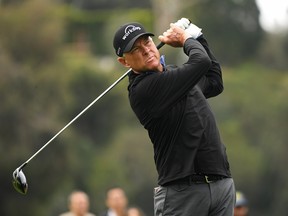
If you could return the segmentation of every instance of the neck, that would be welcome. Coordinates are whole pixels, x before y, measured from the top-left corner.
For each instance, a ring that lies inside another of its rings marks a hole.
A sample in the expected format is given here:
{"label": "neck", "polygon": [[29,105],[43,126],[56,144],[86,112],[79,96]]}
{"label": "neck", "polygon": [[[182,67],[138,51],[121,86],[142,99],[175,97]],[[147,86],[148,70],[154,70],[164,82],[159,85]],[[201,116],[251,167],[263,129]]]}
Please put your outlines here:
{"label": "neck", "polygon": [[153,70],[148,70],[140,72],[141,71],[137,71],[132,68],[132,70],[135,74],[139,74],[151,71],[156,72],[163,72],[164,68],[162,64],[160,64],[158,68],[156,68]]}

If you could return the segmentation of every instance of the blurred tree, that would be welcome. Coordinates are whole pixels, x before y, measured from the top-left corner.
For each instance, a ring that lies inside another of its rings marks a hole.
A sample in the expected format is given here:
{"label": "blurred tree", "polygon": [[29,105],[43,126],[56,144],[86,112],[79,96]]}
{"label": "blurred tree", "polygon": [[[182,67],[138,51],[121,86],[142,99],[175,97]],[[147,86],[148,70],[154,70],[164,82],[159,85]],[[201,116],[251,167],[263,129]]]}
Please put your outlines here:
{"label": "blurred tree", "polygon": [[[36,0],[16,1],[1,1],[0,14],[0,86],[1,92],[0,121],[1,177],[0,182],[2,186],[1,194],[0,215],[18,215],[21,210],[21,215],[56,215],[66,209],[66,195],[76,188],[86,190],[91,196],[91,206],[93,210],[103,210],[105,189],[113,184],[124,185],[132,202],[142,207],[148,215],[152,215],[153,198],[153,188],[156,183],[156,171],[153,163],[152,146],[145,131],[141,127],[129,106],[127,95],[127,78],[123,81],[96,104],[48,147],[25,170],[29,185],[29,194],[25,196],[17,194],[13,189],[11,183],[12,171],[45,143],[123,73],[124,69],[114,65],[115,60],[101,57],[114,53],[111,43],[115,29],[121,24],[133,20],[141,22],[151,31],[155,20],[154,30],[167,29],[170,22],[186,16],[202,28],[219,60],[231,65],[253,59],[263,33],[258,24],[258,12],[254,1],[195,1],[165,2],[161,1],[139,2],[118,1],[119,8],[111,2],[97,1],[85,1],[86,6],[75,7],[81,1],[69,1],[69,6],[61,4],[65,1],[46,1]],[[246,191],[252,206],[253,216],[285,215],[287,198],[287,176],[284,171],[286,163],[287,139],[286,131],[288,119],[287,112],[287,93],[288,79],[285,64],[287,37],[283,36],[279,38],[271,35],[271,47],[264,41],[261,59],[271,67],[276,64],[280,65],[281,72],[249,64],[242,65],[232,68],[224,68],[225,92],[215,100],[211,100],[221,127],[221,132],[226,145],[237,187]],[[173,61],[178,62],[178,56],[173,52]]]}
{"label": "blurred tree", "polygon": [[160,35],[169,28],[169,24],[178,20],[179,14],[181,13],[181,9],[184,9],[181,7],[183,4],[183,0],[179,1],[169,0],[150,0],[152,1],[154,18],[154,29],[155,35]]}
{"label": "blurred tree", "polygon": [[[93,191],[97,191],[95,197],[98,202],[98,211],[102,211],[105,205],[103,196],[107,188],[111,187],[111,185],[120,185],[125,188],[125,190],[133,203],[143,207],[149,216],[153,214],[153,185],[155,185],[157,181],[156,169],[155,169],[153,157],[153,147],[148,137],[147,133],[139,123],[137,126],[132,127],[127,125],[119,130],[115,139],[103,150],[99,156],[94,158],[93,166],[91,174],[89,178],[89,183],[90,187]],[[139,120],[135,118],[134,122]],[[144,203],[140,201],[146,201]]]}
{"label": "blurred tree", "polygon": [[224,68],[225,90],[215,103],[212,99],[212,104],[216,111],[217,117],[221,123],[221,130],[223,134],[223,139],[228,148],[228,153],[236,186],[236,188],[243,190],[249,198],[251,209],[251,214],[256,215],[281,215],[285,213],[287,198],[287,175],[282,173],[286,165],[286,157],[285,153],[287,149],[286,141],[287,137],[286,132],[288,116],[286,111],[288,107],[287,100],[283,99],[287,96],[287,83],[288,79],[286,75],[278,71],[271,71],[264,67],[248,64],[232,70]]}
{"label": "blurred tree", "polygon": [[[89,170],[89,159],[93,158],[97,149],[95,142],[104,143],[113,137],[113,126],[117,121],[107,121],[105,116],[116,117],[121,110],[121,97],[117,91],[106,96],[106,100],[111,106],[103,106],[97,109],[96,116],[87,112],[88,116],[81,129],[72,127],[45,149],[25,170],[29,185],[29,191],[26,197],[16,193],[11,185],[12,172],[57,133],[80,109],[88,104],[82,104],[93,100],[98,92],[102,92],[116,75],[104,74],[97,66],[97,60],[88,53],[81,52],[77,53],[67,45],[63,43],[66,13],[65,9],[50,2],[34,0],[0,8],[0,70],[1,76],[0,85],[1,93],[0,122],[0,148],[2,153],[0,167],[3,172],[0,181],[2,187],[1,194],[0,215],[18,215],[21,208],[26,210],[20,215],[51,215],[50,204],[58,191],[72,190],[79,187],[87,190],[85,180]],[[75,61],[83,59],[75,67]],[[103,124],[98,126],[95,131],[96,124]],[[112,105],[114,101],[117,105]]]}
{"label": "blurred tree", "polygon": [[1,12],[0,28],[6,30],[0,32],[0,36],[3,48],[12,56],[12,58],[19,62],[28,62],[36,64],[40,62],[48,62],[54,58],[60,46],[63,30],[63,21],[57,15],[57,8],[53,7],[50,3],[35,0],[33,1],[29,0],[24,3],[0,8]]}
{"label": "blurred tree", "polygon": [[275,68],[285,71],[288,67],[288,61],[287,63],[288,55],[288,32],[285,32],[276,34],[267,33],[261,43],[261,46],[258,53],[259,61],[262,64],[267,67],[272,69]]}
{"label": "blurred tree", "polygon": [[[112,51],[112,42],[115,30],[119,26],[126,22],[137,21],[147,25],[148,26],[152,26],[152,22],[151,11],[148,9],[129,9],[131,10],[123,9],[104,9],[84,10],[73,6],[66,9],[67,30],[66,34],[65,41],[69,43],[74,43],[77,45],[85,43],[91,53],[100,57],[103,56],[111,55]],[[117,23],[117,26],[114,24]]]}
{"label": "blurred tree", "polygon": [[188,11],[194,11],[193,7],[198,4],[203,2],[205,1],[192,0],[186,1],[188,0],[180,0],[176,1],[172,0],[151,0],[152,4],[152,8],[154,16],[154,24],[155,34],[158,35],[162,34],[165,31],[169,28],[170,23],[175,22],[183,17],[191,18],[191,13],[187,13],[187,17],[183,12]]}
{"label": "blurred tree", "polygon": [[193,22],[203,29],[203,32],[206,36],[216,55],[221,63],[229,65],[237,64],[252,59],[256,54],[263,36],[263,31],[261,28],[259,21],[259,11],[255,2],[250,0],[242,0],[238,1],[234,0],[206,0],[204,1],[198,1],[192,8],[187,7],[183,13],[183,16],[189,17]]}
{"label": "blurred tree", "polygon": [[[59,146],[56,153],[53,154],[56,158],[51,157],[43,158],[41,166],[37,166],[36,160],[30,167],[34,172],[26,172],[29,184],[32,183],[29,192],[34,195],[25,198],[15,192],[11,183],[12,173],[17,166],[26,159],[39,147],[47,141],[55,131],[50,128],[57,128],[59,123],[55,118],[59,113],[59,109],[65,102],[61,88],[61,75],[56,75],[56,71],[60,70],[59,65],[52,65],[56,58],[62,33],[62,20],[54,17],[56,8],[51,5],[37,1],[26,1],[25,3],[1,7],[0,18],[0,49],[1,97],[0,118],[1,125],[0,132],[1,139],[0,144],[2,151],[6,153],[1,156],[2,161],[1,166],[2,173],[1,183],[2,187],[1,194],[0,215],[18,215],[21,208],[26,210],[21,215],[45,215],[46,203],[53,194],[47,193],[47,186],[57,188],[63,184],[54,177],[59,176],[63,169],[65,163],[58,163],[66,161],[65,155],[61,157],[64,149]],[[54,73],[54,80],[49,75],[44,78],[42,72],[48,62]],[[54,175],[47,175],[46,171],[44,167],[49,161],[51,166],[55,168]],[[44,82],[48,88],[44,89]],[[32,179],[39,180],[33,183]],[[17,203],[17,209],[13,204]],[[38,173],[42,173],[39,177]]]}
{"label": "blurred tree", "polygon": [[[105,144],[113,137],[112,132],[121,126],[122,120],[121,122],[122,109],[121,107],[123,99],[123,92],[116,90],[112,92],[108,92],[96,103],[91,107],[91,111],[86,112],[72,127],[77,128],[78,132],[88,137],[97,145],[101,146]],[[112,84],[112,78],[116,77],[110,73],[101,73],[97,67],[93,68],[90,68],[81,63],[81,68],[74,67],[78,71],[71,78],[69,86],[69,92],[74,96],[66,111],[66,118],[71,119],[79,113],[89,104]]]}
{"label": "blurred tree", "polygon": [[108,1],[102,0],[59,0],[61,1],[70,4],[78,8],[89,10],[102,9],[111,9],[120,8],[129,9],[133,7],[150,7],[150,3],[149,1],[135,0],[132,2],[128,0],[112,0]]}

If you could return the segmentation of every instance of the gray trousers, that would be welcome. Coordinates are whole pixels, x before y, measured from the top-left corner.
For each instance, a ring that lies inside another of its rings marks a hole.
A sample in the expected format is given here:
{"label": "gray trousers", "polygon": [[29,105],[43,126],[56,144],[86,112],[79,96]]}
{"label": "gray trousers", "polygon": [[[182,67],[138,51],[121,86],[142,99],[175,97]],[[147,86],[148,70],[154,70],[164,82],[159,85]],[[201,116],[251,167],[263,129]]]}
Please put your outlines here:
{"label": "gray trousers", "polygon": [[210,183],[204,183],[178,184],[165,187],[161,186],[155,188],[154,193],[154,215],[157,216],[233,216],[234,205],[235,203],[235,191],[234,182],[232,178],[225,178],[227,179],[220,180]]}

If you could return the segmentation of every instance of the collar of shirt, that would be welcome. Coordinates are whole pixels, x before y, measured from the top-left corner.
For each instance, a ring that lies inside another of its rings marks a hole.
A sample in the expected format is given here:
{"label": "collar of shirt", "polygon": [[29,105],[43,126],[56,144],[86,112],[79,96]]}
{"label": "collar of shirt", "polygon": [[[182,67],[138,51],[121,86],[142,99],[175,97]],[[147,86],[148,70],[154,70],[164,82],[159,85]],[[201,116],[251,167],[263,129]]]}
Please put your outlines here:
{"label": "collar of shirt", "polygon": [[111,209],[109,209],[108,212],[107,216],[117,216],[117,214]]}
{"label": "collar of shirt", "polygon": [[166,56],[162,55],[160,57],[160,62],[162,65],[164,69],[166,65],[165,61],[165,57]]}

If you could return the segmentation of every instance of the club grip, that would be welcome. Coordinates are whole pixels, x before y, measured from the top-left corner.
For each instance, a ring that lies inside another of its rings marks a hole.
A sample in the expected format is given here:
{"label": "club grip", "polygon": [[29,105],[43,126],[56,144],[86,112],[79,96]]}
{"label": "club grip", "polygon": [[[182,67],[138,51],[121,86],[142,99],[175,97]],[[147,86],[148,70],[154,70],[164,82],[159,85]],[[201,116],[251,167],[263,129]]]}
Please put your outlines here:
{"label": "club grip", "polygon": [[157,45],[157,49],[159,49],[165,45],[165,43],[161,42]]}
{"label": "club grip", "polygon": [[[179,27],[185,30],[186,29],[188,28],[191,23],[191,22],[190,20],[186,18],[181,18],[183,19],[178,20],[175,24]],[[165,43],[161,42],[157,45],[157,49],[160,49],[163,45],[164,47]]]}

